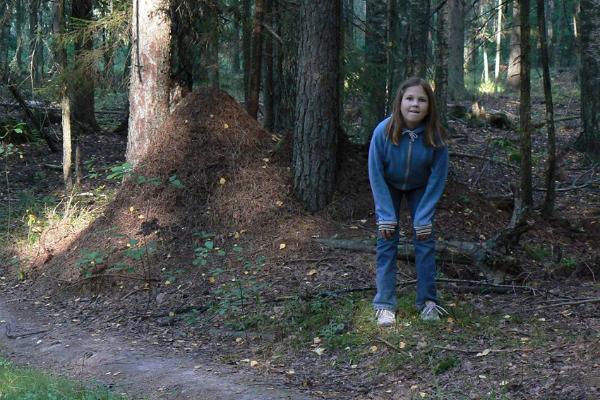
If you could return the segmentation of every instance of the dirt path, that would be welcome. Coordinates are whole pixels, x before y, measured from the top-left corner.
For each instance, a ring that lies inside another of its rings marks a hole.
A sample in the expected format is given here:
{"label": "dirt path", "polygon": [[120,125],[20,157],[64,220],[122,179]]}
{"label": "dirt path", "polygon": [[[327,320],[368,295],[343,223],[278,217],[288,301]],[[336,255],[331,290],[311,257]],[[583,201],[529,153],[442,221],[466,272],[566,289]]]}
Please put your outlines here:
{"label": "dirt path", "polygon": [[45,315],[22,302],[14,302],[8,299],[0,299],[0,354],[23,366],[27,364],[62,375],[99,382],[131,396],[153,399],[217,399],[222,400],[291,399],[298,400],[311,398],[307,395],[287,389],[278,384],[268,383],[249,373],[245,374],[211,362],[199,356],[191,357],[173,356],[152,348],[140,346],[135,340],[129,341],[100,332],[90,333],[65,324],[54,323],[51,315]]}

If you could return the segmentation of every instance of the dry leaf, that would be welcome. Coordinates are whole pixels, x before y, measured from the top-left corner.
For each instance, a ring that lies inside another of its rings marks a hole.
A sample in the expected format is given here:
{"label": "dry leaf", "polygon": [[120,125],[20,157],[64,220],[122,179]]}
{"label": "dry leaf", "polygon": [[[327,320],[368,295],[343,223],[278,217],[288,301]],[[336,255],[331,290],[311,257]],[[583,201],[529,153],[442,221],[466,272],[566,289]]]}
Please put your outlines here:
{"label": "dry leaf", "polygon": [[370,352],[372,353],[376,353],[378,349],[377,346],[371,346],[370,348]]}
{"label": "dry leaf", "polygon": [[476,358],[477,357],[485,356],[489,354],[491,350],[489,349],[485,349],[481,352],[476,354]]}
{"label": "dry leaf", "polygon": [[223,129],[228,129],[229,127],[230,126],[226,123],[224,123],[223,127],[225,128]]}
{"label": "dry leaf", "polygon": [[314,345],[315,344],[317,344],[321,343],[321,339],[319,337],[315,337],[313,340]]}
{"label": "dry leaf", "polygon": [[215,278],[211,276],[211,277],[208,278],[208,281],[213,284],[217,281],[216,280]]}
{"label": "dry leaf", "polygon": [[316,274],[317,274],[318,271],[316,269],[312,269],[308,271],[307,276],[312,276]]}
{"label": "dry leaf", "polygon": [[399,347],[400,349],[404,349],[406,347],[406,343],[404,342],[400,342]]}
{"label": "dry leaf", "polygon": [[223,177],[221,177],[219,181],[219,182],[220,185],[224,185],[226,183],[226,179]]}
{"label": "dry leaf", "polygon": [[280,251],[281,250],[286,248],[286,244],[285,243],[281,243],[279,246]]}
{"label": "dry leaf", "polygon": [[258,361],[253,360],[250,362],[250,366],[253,367],[259,366],[257,365],[259,364]]}
{"label": "dry leaf", "polygon": [[312,350],[314,352],[318,355],[321,356],[325,350],[324,348],[318,347],[317,348]]}
{"label": "dry leaf", "polygon": [[276,201],[275,204],[279,207],[283,206],[283,202],[281,201]]}

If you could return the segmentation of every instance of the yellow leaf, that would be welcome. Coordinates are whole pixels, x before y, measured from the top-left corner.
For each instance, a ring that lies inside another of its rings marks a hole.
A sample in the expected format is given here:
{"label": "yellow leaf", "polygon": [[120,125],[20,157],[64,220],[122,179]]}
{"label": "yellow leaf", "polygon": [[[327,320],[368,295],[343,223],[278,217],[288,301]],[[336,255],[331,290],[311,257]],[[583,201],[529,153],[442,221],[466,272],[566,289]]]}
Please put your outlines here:
{"label": "yellow leaf", "polygon": [[208,280],[209,282],[214,284],[216,281],[216,279],[215,278],[211,276],[211,277],[208,278]]}
{"label": "yellow leaf", "polygon": [[223,177],[221,177],[219,181],[219,182],[220,185],[224,185],[226,183],[226,179]]}
{"label": "yellow leaf", "polygon": [[134,207],[132,205],[129,209],[130,212],[133,212],[134,211]]}
{"label": "yellow leaf", "polygon": [[491,350],[489,349],[485,349],[481,352],[476,354],[476,358],[477,357],[485,356],[489,354]]}
{"label": "yellow leaf", "polygon": [[253,367],[259,366],[258,365],[259,363],[255,360],[253,360],[250,362],[250,366]]}
{"label": "yellow leaf", "polygon": [[286,244],[285,243],[281,243],[279,246],[280,251],[281,250],[286,248]]}
{"label": "yellow leaf", "polygon": [[230,126],[226,123],[224,123],[223,127],[226,129],[230,128],[228,127]]}
{"label": "yellow leaf", "polygon": [[400,343],[399,345],[400,349],[404,349],[406,347],[406,343],[404,342],[400,342]]}
{"label": "yellow leaf", "polygon": [[275,204],[279,207],[283,206],[283,202],[281,201],[276,201]]}
{"label": "yellow leaf", "polygon": [[370,348],[370,352],[372,353],[376,353],[378,349],[377,346],[371,346]]}
{"label": "yellow leaf", "polygon": [[316,274],[317,274],[318,271],[315,269],[310,269],[312,270],[308,271],[307,276],[312,276]]}

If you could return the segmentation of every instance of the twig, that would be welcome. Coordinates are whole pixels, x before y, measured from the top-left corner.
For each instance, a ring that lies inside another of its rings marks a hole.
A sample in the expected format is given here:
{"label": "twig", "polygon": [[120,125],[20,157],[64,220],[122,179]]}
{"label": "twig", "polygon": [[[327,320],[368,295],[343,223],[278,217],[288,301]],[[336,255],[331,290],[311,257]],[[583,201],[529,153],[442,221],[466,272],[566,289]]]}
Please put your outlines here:
{"label": "twig", "polygon": [[284,45],[284,42],[282,38],[267,24],[263,22],[262,25],[281,45]]}
{"label": "twig", "polygon": [[336,260],[340,258],[338,257],[325,257],[321,258],[318,259],[316,258],[296,259],[286,260],[285,259],[284,264],[286,264],[300,262],[312,262],[319,263],[325,261],[332,260]]}
{"label": "twig", "polygon": [[[484,350],[461,349],[447,346],[443,346],[435,345],[434,348],[442,350],[452,351],[470,354],[474,353],[479,354],[483,352]],[[484,349],[489,351],[489,353],[499,353],[518,352],[522,352],[533,351],[529,348],[517,348],[515,349]]]}
{"label": "twig", "polygon": [[380,337],[377,337],[376,340],[386,345],[396,351],[400,353],[405,353],[404,351],[399,348],[399,347],[394,345],[385,339]]}
{"label": "twig", "polygon": [[536,307],[533,309],[542,309],[561,306],[572,305],[576,305],[590,303],[595,303],[600,302],[600,298],[590,298],[592,299],[587,299],[575,301],[558,303],[542,306]]}

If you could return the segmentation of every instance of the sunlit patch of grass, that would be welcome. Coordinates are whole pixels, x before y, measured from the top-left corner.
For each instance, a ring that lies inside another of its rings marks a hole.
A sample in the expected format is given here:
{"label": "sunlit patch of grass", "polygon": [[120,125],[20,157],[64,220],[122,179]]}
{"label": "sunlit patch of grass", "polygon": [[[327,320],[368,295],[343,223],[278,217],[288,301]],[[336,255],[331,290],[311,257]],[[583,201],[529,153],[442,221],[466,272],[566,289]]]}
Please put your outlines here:
{"label": "sunlit patch of grass", "polygon": [[20,400],[24,399],[37,400],[65,399],[74,400],[107,400],[126,399],[123,395],[115,394],[101,387],[95,387],[85,388],[80,385],[62,378],[54,377],[29,368],[17,368],[7,361],[0,359],[0,398],[8,400]]}

